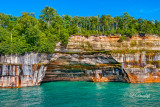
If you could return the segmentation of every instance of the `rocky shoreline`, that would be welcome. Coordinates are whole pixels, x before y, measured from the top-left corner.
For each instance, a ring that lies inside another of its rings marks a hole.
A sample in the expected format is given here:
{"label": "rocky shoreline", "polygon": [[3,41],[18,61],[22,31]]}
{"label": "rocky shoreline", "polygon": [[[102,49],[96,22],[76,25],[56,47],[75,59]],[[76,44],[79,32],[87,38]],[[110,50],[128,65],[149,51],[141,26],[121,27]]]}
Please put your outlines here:
{"label": "rocky shoreline", "polygon": [[[119,55],[118,60],[117,57],[111,57],[115,55],[109,55],[102,53],[88,54],[90,53],[80,54],[57,53],[53,55],[52,63],[49,64],[46,73],[45,77],[43,81],[59,81],[63,80],[68,81],[82,81],[103,82],[108,82],[112,81],[113,82],[117,82],[138,83],[146,83],[159,82],[160,76],[159,62],[152,64],[154,65],[150,64],[149,65],[150,61],[148,58],[145,53],[138,55],[130,55],[130,57],[126,55]],[[137,61],[132,62],[134,58],[135,61],[137,58]],[[152,56],[152,57],[156,57],[159,55],[154,55],[156,56]],[[133,63],[136,62],[138,63]]]}
{"label": "rocky shoreline", "polygon": [[[64,81],[79,81],[102,82],[115,82],[138,83],[153,83],[160,82],[160,53],[156,52],[147,53],[146,51],[138,52],[134,53],[112,52],[110,54],[108,49],[104,50],[107,47],[104,45],[108,44],[107,46],[114,46],[113,49],[117,49],[119,43],[117,43],[118,37],[92,37],[88,38],[79,36],[71,36],[68,43],[65,47],[59,43],[56,45],[55,53],[50,55],[41,53],[27,53],[23,55],[0,55],[0,87],[5,88],[16,88],[32,86],[41,85],[39,84],[43,82]],[[155,47],[159,47],[159,38],[156,37],[152,40],[148,39],[147,41],[153,44],[151,49],[155,50]],[[119,48],[123,50],[123,48],[131,49],[131,41],[135,39],[134,37],[126,46],[127,47]],[[96,45],[96,43],[100,43],[100,45]],[[143,39],[138,41],[145,41]],[[99,50],[103,49],[103,52]],[[135,38],[138,40],[140,38]]]}
{"label": "rocky shoreline", "polygon": [[16,55],[4,55],[0,57],[1,62],[0,67],[0,87],[7,88],[15,88],[26,87],[40,85],[44,76],[45,76],[45,72],[47,68],[46,64],[48,63],[47,56],[46,54],[28,53],[26,53],[26,54],[18,56]]}

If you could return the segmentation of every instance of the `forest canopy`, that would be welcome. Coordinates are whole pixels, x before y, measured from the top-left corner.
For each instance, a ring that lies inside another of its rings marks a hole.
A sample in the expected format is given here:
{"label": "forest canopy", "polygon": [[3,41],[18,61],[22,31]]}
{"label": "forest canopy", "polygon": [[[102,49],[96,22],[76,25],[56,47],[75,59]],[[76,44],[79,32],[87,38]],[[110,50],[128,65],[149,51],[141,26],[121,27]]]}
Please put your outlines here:
{"label": "forest canopy", "polygon": [[10,15],[7,15],[3,13],[0,13],[0,53],[3,54],[9,54],[13,53],[22,54],[28,52],[51,53],[53,53],[55,45],[58,42],[62,42],[63,44],[67,44],[69,36],[72,35],[84,35],[88,36],[93,35],[100,35],[119,34],[126,35],[130,37],[135,34],[139,33],[154,34],[160,35],[160,21],[156,20],[151,20],[141,19],[143,18],[136,19],[132,17],[126,12],[119,16],[112,17],[109,15],[82,17],[84,16],[76,16],[72,17],[68,15],[66,15],[60,16],[57,12],[56,10],[51,7],[46,6],[46,7],[41,10],[41,14],[38,19],[35,18],[35,14],[34,13],[22,12],[22,16],[18,17]]}

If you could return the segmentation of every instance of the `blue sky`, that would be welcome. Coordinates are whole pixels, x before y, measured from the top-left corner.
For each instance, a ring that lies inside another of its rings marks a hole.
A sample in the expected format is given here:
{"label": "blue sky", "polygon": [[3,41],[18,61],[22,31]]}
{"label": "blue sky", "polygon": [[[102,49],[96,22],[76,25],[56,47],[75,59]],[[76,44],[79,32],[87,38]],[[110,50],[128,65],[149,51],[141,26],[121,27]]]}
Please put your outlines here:
{"label": "blue sky", "polygon": [[10,14],[16,16],[20,16],[21,14],[21,12],[33,12],[37,15],[36,16],[37,19],[40,14],[40,10],[44,8],[46,6],[51,6],[57,10],[60,15],[67,14],[74,16],[78,15],[79,16],[93,16],[107,14],[105,15],[109,14],[112,16],[118,16],[123,14],[123,12],[127,12],[132,16],[136,18],[141,18],[150,20],[155,19],[156,19],[160,20],[160,0],[1,0],[0,3],[0,12],[3,13]]}

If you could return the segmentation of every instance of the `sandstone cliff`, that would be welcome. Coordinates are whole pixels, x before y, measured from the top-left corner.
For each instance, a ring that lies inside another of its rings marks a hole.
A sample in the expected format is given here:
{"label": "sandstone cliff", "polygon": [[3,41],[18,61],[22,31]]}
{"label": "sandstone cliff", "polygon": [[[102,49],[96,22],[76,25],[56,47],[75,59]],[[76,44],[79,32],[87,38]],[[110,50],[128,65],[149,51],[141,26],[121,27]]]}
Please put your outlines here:
{"label": "sandstone cliff", "polygon": [[[145,37],[140,37],[136,35],[131,38],[125,38],[127,39],[121,42],[118,42],[118,40],[122,37],[118,36],[92,36],[88,37],[82,36],[71,36],[67,45],[66,50],[71,51],[85,51],[102,50],[110,51],[117,50],[159,50],[160,52],[160,37],[155,35],[149,35]],[[56,51],[60,51],[59,50],[58,46],[60,47],[60,43],[59,45],[57,43],[57,47]]]}
{"label": "sandstone cliff", "polygon": [[28,53],[27,53],[23,55],[2,55],[0,58],[0,87],[11,88],[22,87],[31,86],[40,85],[45,74],[45,72],[47,68],[46,64],[48,63],[48,59],[46,54]]}
{"label": "sandstone cliff", "polygon": [[[67,52],[72,53],[77,52],[81,53],[82,52],[88,52],[92,53],[97,52],[105,54],[111,54],[111,55],[115,60],[121,64],[122,68],[123,69],[124,69],[127,74],[126,78],[127,82],[133,83],[158,82],[159,82],[160,78],[159,74],[160,70],[160,37],[159,37],[155,35],[148,35],[144,37],[139,37],[141,36],[136,35],[131,38],[126,38],[128,39],[121,42],[119,42],[120,36],[120,35],[116,36],[92,36],[88,37],[82,36],[71,36],[67,45],[65,49],[61,47],[60,42],[57,46],[56,51],[61,52]],[[100,79],[101,78],[97,75],[103,75],[103,71],[97,70],[98,74],[94,75],[95,77],[100,78],[98,79],[92,78],[92,81],[102,82],[103,81],[109,81],[108,76],[105,80],[104,78],[106,77]],[[88,60],[91,62],[93,61]],[[94,73],[94,71],[91,72]]]}
{"label": "sandstone cliff", "polygon": [[32,53],[27,53],[23,55],[1,55],[0,60],[0,87],[4,87],[8,88],[15,87],[20,87],[33,86],[40,85],[41,82],[58,81],[87,81],[100,82],[119,81],[131,83],[145,83],[160,82],[160,37],[153,35],[152,36],[140,37],[136,35],[131,38],[127,38],[126,40],[119,42],[120,35],[116,36],[92,36],[88,37],[82,36],[71,36],[67,45],[62,45],[61,43],[57,43],[56,49],[54,54],[50,55],[46,54]]}

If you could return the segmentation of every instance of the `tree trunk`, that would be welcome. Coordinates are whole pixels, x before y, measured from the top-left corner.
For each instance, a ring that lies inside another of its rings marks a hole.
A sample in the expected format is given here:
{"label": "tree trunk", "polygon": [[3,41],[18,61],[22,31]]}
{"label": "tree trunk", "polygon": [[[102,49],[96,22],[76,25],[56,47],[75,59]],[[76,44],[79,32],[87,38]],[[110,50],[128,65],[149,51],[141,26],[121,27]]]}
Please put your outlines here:
{"label": "tree trunk", "polygon": [[59,36],[60,34],[60,26],[59,28]]}
{"label": "tree trunk", "polygon": [[103,35],[104,33],[104,24],[103,26]]}
{"label": "tree trunk", "polygon": [[116,22],[116,31],[118,26]]}
{"label": "tree trunk", "polygon": [[79,28],[77,23],[78,32],[79,34]]}

